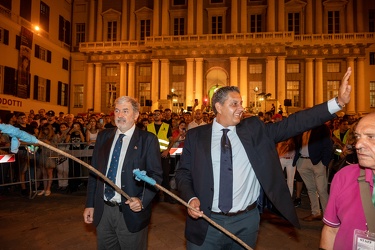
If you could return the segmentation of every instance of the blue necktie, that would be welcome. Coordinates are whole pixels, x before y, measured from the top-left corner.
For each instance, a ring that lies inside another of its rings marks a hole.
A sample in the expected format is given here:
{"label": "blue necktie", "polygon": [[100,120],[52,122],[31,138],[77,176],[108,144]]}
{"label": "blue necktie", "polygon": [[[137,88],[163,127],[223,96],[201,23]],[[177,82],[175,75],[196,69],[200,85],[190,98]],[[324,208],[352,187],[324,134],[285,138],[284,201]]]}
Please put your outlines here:
{"label": "blue necktie", "polygon": [[232,154],[232,150],[230,141],[227,135],[228,129],[222,129],[223,133],[221,140],[221,147],[220,168],[220,172],[219,195],[219,201],[218,206],[220,210],[224,213],[228,213],[232,207],[233,185],[233,173]]}
{"label": "blue necktie", "polygon": [[[109,169],[107,175],[108,179],[109,179],[114,183],[116,182],[116,178],[119,160],[122,144],[122,140],[125,135],[123,134],[119,134],[119,136],[117,140],[113,151]],[[114,196],[115,194],[115,191],[110,185],[106,184],[105,187],[105,196],[109,202]]]}

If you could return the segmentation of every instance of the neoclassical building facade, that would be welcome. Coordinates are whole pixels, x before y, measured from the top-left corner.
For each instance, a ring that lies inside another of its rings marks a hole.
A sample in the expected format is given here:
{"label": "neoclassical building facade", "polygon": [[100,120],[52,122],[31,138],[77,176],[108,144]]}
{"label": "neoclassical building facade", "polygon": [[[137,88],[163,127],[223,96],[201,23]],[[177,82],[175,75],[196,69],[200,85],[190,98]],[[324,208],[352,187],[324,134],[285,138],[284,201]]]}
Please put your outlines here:
{"label": "neoclassical building facade", "polygon": [[[353,0],[292,0],[288,1],[280,0],[257,1],[245,0],[189,0],[183,1],[163,0],[145,1],[125,0],[109,1],[74,1],[73,33],[79,22],[74,20],[78,8],[86,13],[87,41],[77,44],[77,56],[73,55],[73,65],[78,59],[86,77],[82,83],[85,95],[83,106],[87,109],[105,110],[111,107],[114,98],[121,95],[135,96],[140,102],[144,110],[152,110],[159,107],[176,109],[192,107],[196,98],[200,104],[210,101],[214,89],[222,86],[233,85],[240,87],[243,98],[243,105],[251,111],[269,109],[272,103],[285,109],[284,104],[290,104],[289,110],[298,110],[327,100],[336,95],[341,78],[349,65],[355,71],[349,82],[353,86],[352,101],[346,108],[347,113],[368,113],[374,105],[374,96],[373,92],[375,77],[372,59],[375,39],[374,26],[375,1]],[[72,81],[73,93],[76,84]]]}
{"label": "neoclassical building facade", "polygon": [[[292,112],[326,101],[336,95],[342,77],[348,66],[354,68],[350,83],[353,87],[352,100],[345,108],[345,113],[367,113],[375,110],[375,1],[359,0],[110,0],[33,0],[21,1],[0,0],[0,6],[4,5],[0,12],[0,32],[2,27],[15,37],[21,32],[21,26],[25,26],[31,30],[34,22],[45,20],[45,5],[50,11],[50,29],[43,31],[43,35],[34,35],[34,41],[39,43],[45,50],[52,52],[52,62],[48,63],[32,58],[30,72],[30,95],[24,101],[27,107],[46,105],[50,108],[76,114],[90,111],[107,113],[111,111],[116,97],[123,95],[133,96],[141,103],[142,111],[151,111],[160,107],[165,108],[169,107],[175,111],[192,107],[197,99],[199,104],[209,104],[213,93],[219,87],[230,85],[239,86],[243,99],[243,106],[253,113],[269,110],[272,104]],[[0,57],[0,82],[1,78],[1,66],[17,68],[18,51],[12,48],[7,58],[16,57],[12,63]],[[22,5],[30,1],[31,17],[26,21]],[[0,89],[0,98],[17,99],[12,97],[13,93]],[[40,78],[45,78],[47,87],[40,89]],[[61,57],[69,60],[61,70]],[[40,49],[32,46],[32,55]],[[9,39],[9,43],[17,43],[16,39]],[[44,100],[39,94],[44,91]],[[8,16],[4,17],[4,12],[9,11]]]}

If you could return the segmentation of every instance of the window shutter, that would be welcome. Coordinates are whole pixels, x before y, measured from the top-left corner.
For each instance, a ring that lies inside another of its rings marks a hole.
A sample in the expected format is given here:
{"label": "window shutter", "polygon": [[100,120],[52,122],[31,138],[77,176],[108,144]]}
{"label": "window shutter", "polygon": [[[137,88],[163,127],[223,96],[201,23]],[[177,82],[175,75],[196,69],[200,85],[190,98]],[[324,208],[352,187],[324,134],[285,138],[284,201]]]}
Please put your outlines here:
{"label": "window shutter", "polygon": [[47,62],[50,63],[51,63],[51,51],[47,50]]}
{"label": "window shutter", "polygon": [[71,23],[68,21],[66,21],[65,26],[66,31],[65,32],[65,43],[69,45],[71,45]]}
{"label": "window shutter", "polygon": [[60,105],[61,105],[61,97],[62,83],[61,81],[58,81],[58,91],[57,104]]}
{"label": "window shutter", "polygon": [[4,43],[5,45],[9,45],[9,31],[5,29],[4,30]]}
{"label": "window shutter", "polygon": [[61,16],[59,16],[59,33],[58,37],[59,41],[63,41],[64,43],[64,18]]}
{"label": "window shutter", "polygon": [[39,45],[35,44],[35,57],[39,58]]}
{"label": "window shutter", "polygon": [[50,102],[50,90],[51,80],[47,79],[46,84],[46,102]]}
{"label": "window shutter", "polygon": [[38,76],[36,75],[34,75],[34,100],[38,100]]}

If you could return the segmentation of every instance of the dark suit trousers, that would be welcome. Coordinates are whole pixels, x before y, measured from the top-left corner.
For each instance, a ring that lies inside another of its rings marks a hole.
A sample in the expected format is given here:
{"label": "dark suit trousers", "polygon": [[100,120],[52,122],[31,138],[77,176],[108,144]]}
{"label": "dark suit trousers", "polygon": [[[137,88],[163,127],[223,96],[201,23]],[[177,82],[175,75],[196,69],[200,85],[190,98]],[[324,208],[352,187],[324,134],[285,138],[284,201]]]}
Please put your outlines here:
{"label": "dark suit trousers", "polygon": [[165,158],[161,157],[162,168],[163,172],[163,179],[161,185],[168,190],[170,190],[169,178],[170,170],[170,157],[169,154],[167,158]]}
{"label": "dark suit trousers", "polygon": [[[250,211],[234,216],[229,217],[229,216],[214,214],[211,215],[211,219],[228,230],[252,248],[255,248],[255,246],[259,229],[260,216],[257,208]],[[240,250],[244,249],[241,245],[225,234],[220,231],[216,228],[210,225],[209,226],[204,243],[200,247],[188,241],[187,242],[187,250],[216,250],[223,249]]]}
{"label": "dark suit trousers", "polygon": [[135,233],[132,233],[128,231],[123,215],[118,206],[111,207],[105,204],[103,214],[99,224],[97,227],[97,239],[98,249],[101,250],[107,249],[110,250],[135,250],[133,249],[142,250],[147,250],[148,232],[148,227],[146,227],[140,231]]}

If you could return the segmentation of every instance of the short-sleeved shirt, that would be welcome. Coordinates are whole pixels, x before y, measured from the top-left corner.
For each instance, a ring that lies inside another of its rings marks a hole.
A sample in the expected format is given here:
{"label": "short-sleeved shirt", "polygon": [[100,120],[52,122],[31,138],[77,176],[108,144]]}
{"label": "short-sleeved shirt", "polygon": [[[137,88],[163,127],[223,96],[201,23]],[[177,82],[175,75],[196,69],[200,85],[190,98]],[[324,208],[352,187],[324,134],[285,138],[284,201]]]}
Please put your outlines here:
{"label": "short-sleeved shirt", "polygon": [[[367,230],[366,221],[362,204],[359,185],[357,181],[360,174],[360,169],[358,164],[354,164],[345,167],[335,174],[331,186],[329,200],[324,215],[323,222],[327,225],[335,228],[339,227],[334,244],[334,249],[338,249],[342,250],[347,249],[352,249],[354,229]],[[370,183],[371,190],[373,190],[373,173],[371,169],[366,169],[366,182]]]}

